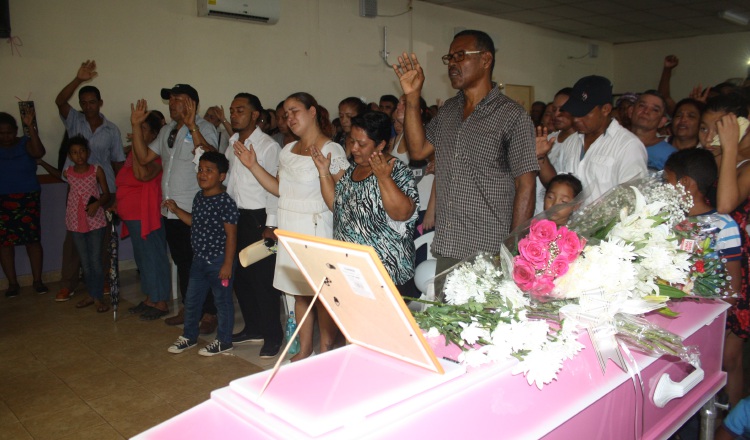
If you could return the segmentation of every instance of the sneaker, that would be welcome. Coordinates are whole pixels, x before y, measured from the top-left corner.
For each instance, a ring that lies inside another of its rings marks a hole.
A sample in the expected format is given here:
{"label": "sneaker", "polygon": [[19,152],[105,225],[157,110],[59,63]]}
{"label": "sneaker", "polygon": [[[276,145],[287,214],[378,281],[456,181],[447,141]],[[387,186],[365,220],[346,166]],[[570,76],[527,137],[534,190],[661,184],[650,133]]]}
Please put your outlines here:
{"label": "sneaker", "polygon": [[216,339],[210,344],[203,348],[199,350],[198,354],[204,356],[212,356],[228,351],[233,350],[233,346],[232,343],[223,343]]}
{"label": "sneaker", "polygon": [[32,284],[37,294],[45,294],[49,292],[49,290],[46,285],[45,285],[41,282],[40,282]]}
{"label": "sneaker", "polygon": [[280,343],[275,343],[265,342],[260,351],[259,356],[262,359],[267,359],[276,357],[279,353],[281,345]]}
{"label": "sneaker", "polygon": [[232,335],[232,343],[235,344],[250,343],[259,344],[264,342],[263,336],[259,334],[252,334],[241,331],[243,332],[236,333]]}
{"label": "sneaker", "polygon": [[13,285],[9,285],[9,286],[5,293],[5,297],[8,298],[13,298],[19,296],[20,292],[20,286],[17,284],[11,284]]}
{"label": "sneaker", "polygon": [[186,350],[192,348],[197,345],[197,341],[191,341],[186,338],[180,335],[177,340],[168,348],[168,352],[178,354],[176,353],[181,353]]}
{"label": "sneaker", "polygon": [[74,293],[75,292],[71,290],[66,288],[61,288],[55,298],[55,301],[60,302],[68,301],[70,298]]}

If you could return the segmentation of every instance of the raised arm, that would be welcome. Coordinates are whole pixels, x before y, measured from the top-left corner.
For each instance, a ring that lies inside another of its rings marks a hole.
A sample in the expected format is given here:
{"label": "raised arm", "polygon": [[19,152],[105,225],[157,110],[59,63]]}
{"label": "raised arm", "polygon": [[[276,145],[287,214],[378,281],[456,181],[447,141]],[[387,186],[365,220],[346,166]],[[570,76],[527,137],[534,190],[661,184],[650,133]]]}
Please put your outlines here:
{"label": "raised arm", "polygon": [[536,127],[536,155],[540,169],[539,176],[541,182],[546,187],[551,179],[555,177],[557,173],[555,169],[548,159],[548,155],[552,148],[557,138],[553,137],[548,139],[546,128],[539,126],[541,127]]}
{"label": "raised arm", "polygon": [[667,109],[667,114],[672,114],[675,107],[675,102],[671,95],[670,90],[671,74],[673,69],[679,65],[679,59],[674,55],[667,55],[664,60],[663,68],[658,87],[659,92],[666,101]]}
{"label": "raised arm", "polygon": [[720,140],[722,153],[717,188],[717,199],[716,210],[720,213],[730,213],[745,200],[750,196],[750,172],[747,167],[737,168],[738,144],[740,135],[736,115],[729,113],[721,118],[717,123],[717,129]]}
{"label": "raised arm", "polygon": [[68,102],[78,88],[81,84],[94,78],[99,74],[96,71],[96,64],[95,60],[87,60],[80,65],[76,77],[61,90],[55,99],[55,103],[58,107],[59,113],[63,118],[67,118],[69,113],[72,108]]}
{"label": "raised arm", "polygon": [[147,103],[145,99],[140,99],[135,105],[131,104],[131,112],[132,144],[132,149],[134,157],[134,164],[137,160],[139,164],[144,166],[154,161],[159,155],[149,148],[143,139],[143,135],[141,126],[148,116]]}
{"label": "raised arm", "polygon": [[411,58],[404,52],[398,59],[399,64],[394,64],[393,69],[397,76],[406,97],[404,115],[404,136],[406,140],[410,158],[414,160],[423,160],[434,153],[434,147],[426,138],[424,127],[422,123],[419,100],[425,79],[423,70],[414,53],[411,54]]}
{"label": "raised arm", "polygon": [[247,149],[242,143],[235,141],[232,146],[235,155],[240,161],[253,175],[265,190],[278,197],[279,195],[279,183],[277,177],[270,174],[258,163],[255,150],[251,144]]}
{"label": "raised arm", "polygon": [[33,125],[35,110],[32,108],[28,108],[25,113],[22,120],[25,125],[29,128],[30,140],[26,146],[28,154],[35,159],[40,159],[46,154],[46,150],[40,138],[36,129]]}
{"label": "raised arm", "polygon": [[377,179],[384,208],[390,218],[396,221],[406,221],[411,217],[416,208],[416,202],[409,197],[401,190],[393,179],[392,174],[395,164],[398,159],[394,157],[388,157],[379,152],[374,152],[369,160],[373,173]]}
{"label": "raised arm", "polygon": [[183,107],[184,111],[182,117],[185,124],[191,135],[195,149],[199,147],[203,148],[204,151],[218,151],[217,146],[209,143],[205,138],[195,121],[197,108],[195,102],[190,99],[186,99]]}
{"label": "raised arm", "polygon": [[326,204],[329,210],[333,212],[334,208],[335,194],[335,182],[334,177],[330,172],[330,168],[332,153],[329,152],[328,155],[324,155],[313,145],[312,147],[311,156],[315,165],[318,170],[321,193]]}

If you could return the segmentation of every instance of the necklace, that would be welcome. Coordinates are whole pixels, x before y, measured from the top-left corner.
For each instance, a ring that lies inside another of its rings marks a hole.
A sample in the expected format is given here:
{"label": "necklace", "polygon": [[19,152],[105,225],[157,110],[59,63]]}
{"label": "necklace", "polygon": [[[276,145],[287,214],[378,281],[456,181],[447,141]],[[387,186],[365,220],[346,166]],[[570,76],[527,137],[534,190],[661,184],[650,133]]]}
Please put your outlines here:
{"label": "necklace", "polygon": [[315,146],[315,145],[317,141],[320,136],[320,134],[319,133],[307,147],[300,147],[300,150],[304,153],[308,153],[310,152],[312,147]]}

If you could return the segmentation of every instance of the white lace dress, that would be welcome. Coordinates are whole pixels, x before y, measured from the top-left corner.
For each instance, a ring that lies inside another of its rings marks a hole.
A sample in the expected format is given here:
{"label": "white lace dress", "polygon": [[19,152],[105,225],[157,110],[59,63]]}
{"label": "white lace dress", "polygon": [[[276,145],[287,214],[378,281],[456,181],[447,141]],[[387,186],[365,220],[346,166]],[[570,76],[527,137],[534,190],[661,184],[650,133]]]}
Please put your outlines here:
{"label": "white lace dress", "polygon": [[[293,153],[292,149],[296,145],[296,141],[286,145],[282,150],[279,157],[279,183],[278,228],[290,231],[332,239],[333,231],[333,215],[326,205],[320,190],[319,173],[311,157]],[[273,286],[284,292],[295,295],[314,295],[313,291],[286,250],[279,245],[277,256]],[[328,141],[321,150],[323,155],[331,154],[330,173],[335,174],[349,166],[344,150],[339,144]]]}

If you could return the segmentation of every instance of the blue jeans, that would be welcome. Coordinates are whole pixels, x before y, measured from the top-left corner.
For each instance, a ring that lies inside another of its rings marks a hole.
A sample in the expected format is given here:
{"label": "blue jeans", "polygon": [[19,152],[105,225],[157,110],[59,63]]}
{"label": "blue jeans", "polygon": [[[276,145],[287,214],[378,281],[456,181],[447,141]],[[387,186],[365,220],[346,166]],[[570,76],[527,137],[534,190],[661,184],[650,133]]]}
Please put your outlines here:
{"label": "blue jeans", "polygon": [[84,275],[85,281],[89,295],[93,298],[99,300],[103,300],[104,273],[102,261],[102,243],[106,226],[86,233],[75,232],[71,232],[74,243],[80,257]]}
{"label": "blue jeans", "polygon": [[141,237],[141,222],[137,220],[124,220],[130,234],[135,260],[140,273],[141,285],[141,290],[152,302],[166,301],[170,300],[170,267],[167,252],[166,234],[162,219],[162,227],[149,233],[145,239]]}
{"label": "blue jeans", "polygon": [[234,312],[232,290],[234,277],[230,278],[229,283],[227,287],[222,286],[222,281],[219,277],[219,272],[224,262],[224,254],[209,260],[198,256],[194,256],[190,270],[190,274],[187,292],[185,297],[184,326],[183,336],[191,341],[197,341],[199,333],[199,323],[203,313],[203,305],[209,288],[212,290],[218,317],[217,338],[222,343],[231,343],[234,323]]}

